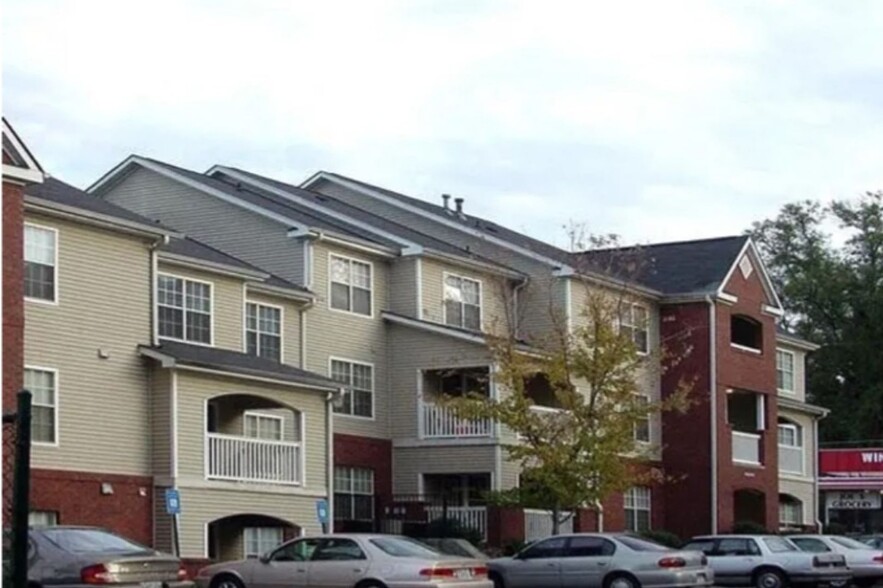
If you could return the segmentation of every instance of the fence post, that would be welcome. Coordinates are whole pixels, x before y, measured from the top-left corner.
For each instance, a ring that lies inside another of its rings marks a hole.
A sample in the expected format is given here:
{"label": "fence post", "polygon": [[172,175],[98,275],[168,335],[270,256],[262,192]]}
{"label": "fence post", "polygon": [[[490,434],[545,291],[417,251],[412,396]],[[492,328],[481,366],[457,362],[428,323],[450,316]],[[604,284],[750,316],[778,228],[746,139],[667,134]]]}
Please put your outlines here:
{"label": "fence post", "polygon": [[31,418],[32,396],[28,390],[22,390],[18,395],[16,422],[16,438],[14,472],[14,482],[12,512],[12,579],[14,588],[26,588],[27,584],[28,523],[29,511]]}
{"label": "fence post", "polygon": [[442,532],[443,538],[447,538],[450,533],[448,517],[448,507],[447,494],[443,492],[442,497]]}

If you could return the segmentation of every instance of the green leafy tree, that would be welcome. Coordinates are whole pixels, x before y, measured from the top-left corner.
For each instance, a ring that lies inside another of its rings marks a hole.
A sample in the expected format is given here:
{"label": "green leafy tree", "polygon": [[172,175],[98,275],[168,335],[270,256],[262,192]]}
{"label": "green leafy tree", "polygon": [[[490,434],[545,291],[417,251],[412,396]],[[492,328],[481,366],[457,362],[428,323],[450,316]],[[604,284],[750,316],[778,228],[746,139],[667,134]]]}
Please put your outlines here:
{"label": "green leafy tree", "polygon": [[823,346],[808,359],[808,389],[810,400],[833,410],[820,426],[823,441],[861,441],[883,439],[883,263],[883,192],[875,192],[852,201],[836,201],[826,206],[808,200],[784,205],[777,217],[755,223],[750,232],[759,247],[787,310],[785,325],[798,335]]}
{"label": "green leafy tree", "polygon": [[[649,400],[644,382],[658,378],[659,372],[687,353],[685,349],[675,357],[666,347],[640,354],[635,344],[635,331],[646,328],[647,315],[635,330],[619,327],[622,313],[630,309],[633,296],[627,281],[614,280],[601,284],[592,280],[574,281],[573,296],[583,301],[571,321],[553,303],[549,309],[551,330],[527,344],[508,334],[489,337],[489,347],[495,366],[493,377],[500,393],[495,399],[480,393],[442,400],[463,418],[496,420],[509,432],[504,443],[509,459],[519,463],[524,473],[522,488],[492,496],[492,501],[550,508],[553,512],[553,534],[558,532],[564,510],[585,506],[597,509],[609,496],[636,485],[662,482],[665,476],[657,469],[640,466],[648,460],[652,447],[636,440],[635,429],[644,425],[654,414],[673,409],[686,410],[691,383],[683,382],[662,399]],[[635,264],[607,255],[592,258],[593,275],[597,275],[599,258],[613,270],[635,271]]]}

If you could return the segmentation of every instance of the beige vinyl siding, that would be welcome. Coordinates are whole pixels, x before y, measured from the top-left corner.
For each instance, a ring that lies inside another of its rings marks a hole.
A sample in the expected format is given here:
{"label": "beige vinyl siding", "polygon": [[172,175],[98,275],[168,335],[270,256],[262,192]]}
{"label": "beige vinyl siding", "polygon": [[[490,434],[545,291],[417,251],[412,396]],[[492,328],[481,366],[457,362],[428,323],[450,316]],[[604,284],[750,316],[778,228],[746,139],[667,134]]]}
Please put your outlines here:
{"label": "beige vinyl siding", "polygon": [[[177,370],[178,422],[178,468],[181,487],[205,482],[205,450],[206,406],[209,399],[230,395],[248,395],[255,398],[255,408],[262,409],[268,407],[268,400],[304,412],[306,421],[305,442],[305,490],[324,493],[326,488],[326,452],[325,401],[323,392],[300,390],[294,387],[250,381],[239,378],[215,376]],[[244,490],[258,486],[254,484],[239,484]],[[228,485],[218,480],[217,485]]]}
{"label": "beige vinyl siding", "polygon": [[159,273],[177,277],[211,283],[212,287],[212,330],[213,346],[220,348],[238,351],[243,351],[244,306],[243,301],[243,280],[213,273],[180,266],[168,261],[161,260],[158,269]]}
{"label": "beige vinyl siding", "polygon": [[393,448],[393,493],[416,494],[420,490],[418,481],[422,474],[465,473],[490,473],[493,479],[495,470],[495,449],[493,445],[476,445],[472,446],[458,446],[407,448]]}
{"label": "beige vinyl siding", "polygon": [[388,309],[394,312],[411,317],[418,318],[417,287],[418,264],[424,272],[426,260],[414,256],[395,259],[390,265],[389,280],[389,302]]}
{"label": "beige vinyl siding", "polygon": [[[265,294],[246,290],[246,301],[269,305],[282,307],[282,333],[283,337],[282,344],[282,362],[294,366],[300,367],[300,347],[301,343],[300,320],[300,310],[302,306],[289,300]],[[242,346],[241,350],[246,351],[243,322]]]}
{"label": "beige vinyl siding", "polygon": [[287,225],[265,217],[140,167],[102,193],[107,200],[165,224],[207,244],[229,253],[298,284],[303,284],[303,245],[287,237]]}
{"label": "beige vinyl siding", "polygon": [[509,457],[508,452],[505,447],[501,447],[501,468],[499,486],[499,490],[506,490],[518,487],[521,470],[521,465],[516,461],[512,461]]}
{"label": "beige vinyl siding", "polygon": [[489,350],[481,345],[463,341],[437,334],[426,332],[400,325],[389,325],[390,356],[396,359],[390,367],[390,389],[392,402],[391,423],[391,434],[394,439],[416,439],[418,435],[419,404],[418,399],[418,381],[420,370],[438,368],[465,366],[489,365],[491,361]]}
{"label": "beige vinyl siding", "polygon": [[[335,358],[373,364],[374,392],[374,415],[372,419],[335,414],[334,430],[338,433],[384,438],[388,437],[389,393],[388,395],[386,328],[380,311],[387,307],[389,275],[387,262],[380,258],[319,242],[314,244],[313,264],[314,272],[313,288],[317,298],[315,306],[307,313],[307,369],[320,374],[330,375],[330,358]],[[373,317],[332,310],[329,305],[329,257],[331,253],[372,263],[372,299]]]}
{"label": "beige vinyl siding", "polygon": [[172,475],[171,449],[171,379],[168,371],[161,369],[152,369],[149,375],[151,382],[151,412],[150,417],[152,434],[151,438],[153,471],[153,476],[168,477]]}
{"label": "beige vinyl siding", "polygon": [[180,542],[181,548],[181,556],[187,558],[201,558],[206,556],[207,550],[206,540],[208,524],[216,520],[239,514],[260,515],[280,519],[304,529],[307,534],[313,535],[321,533],[321,529],[316,519],[315,496],[307,496],[246,492],[234,489],[182,487],[180,491],[181,497],[182,513],[180,522],[181,532]]}
{"label": "beige vinyl siding", "polygon": [[[150,449],[151,428],[147,373],[137,352],[138,344],[150,344],[150,259],[147,240],[49,217],[28,213],[25,221],[58,229],[58,305],[25,301],[25,334],[24,357],[26,365],[58,369],[58,447],[35,445],[32,450],[32,467],[139,475],[150,475],[152,468]],[[99,358],[99,351],[110,356],[105,359]]]}
{"label": "beige vinyl siding", "polygon": [[435,260],[424,258],[422,262],[422,318],[425,320],[445,324],[444,281],[445,275],[450,274],[480,282],[482,330],[497,333],[504,333],[510,331],[511,313],[508,309],[510,298],[510,284],[508,279],[498,275],[478,272]]}

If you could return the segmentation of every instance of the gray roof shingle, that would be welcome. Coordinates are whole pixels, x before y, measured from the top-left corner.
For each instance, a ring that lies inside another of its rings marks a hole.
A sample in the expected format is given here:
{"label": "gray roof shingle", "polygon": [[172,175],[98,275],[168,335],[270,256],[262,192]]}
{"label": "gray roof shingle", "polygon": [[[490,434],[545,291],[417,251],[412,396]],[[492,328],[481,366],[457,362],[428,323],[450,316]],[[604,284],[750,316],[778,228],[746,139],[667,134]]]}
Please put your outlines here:
{"label": "gray roof shingle", "polygon": [[163,341],[157,346],[139,346],[139,350],[149,355],[151,351],[173,358],[177,363],[220,370],[239,374],[266,377],[332,390],[341,388],[342,384],[319,374],[294,367],[286,364],[236,351],[172,341]]}

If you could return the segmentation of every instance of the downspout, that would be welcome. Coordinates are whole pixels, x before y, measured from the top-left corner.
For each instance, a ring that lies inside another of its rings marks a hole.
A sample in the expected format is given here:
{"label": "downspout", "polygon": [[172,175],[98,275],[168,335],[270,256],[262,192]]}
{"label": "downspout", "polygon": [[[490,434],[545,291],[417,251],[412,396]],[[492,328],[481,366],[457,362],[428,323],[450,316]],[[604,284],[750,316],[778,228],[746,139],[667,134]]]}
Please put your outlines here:
{"label": "downspout", "polygon": [[710,406],[711,428],[711,442],[710,446],[711,454],[711,534],[718,534],[718,447],[717,406],[716,365],[716,316],[714,299],[708,294],[705,298],[709,305],[709,342],[710,364]]}
{"label": "downspout", "polygon": [[150,291],[151,319],[151,346],[156,347],[159,345],[158,315],[158,307],[157,303],[158,289],[157,279],[158,273],[158,248],[169,243],[170,239],[168,235],[163,235],[163,237],[154,241],[149,247],[150,255],[150,279],[151,287]]}
{"label": "downspout", "polygon": [[598,500],[595,505],[596,507],[598,532],[604,532],[604,508],[603,504]]}
{"label": "downspout", "polygon": [[326,527],[328,533],[334,533],[334,507],[333,502],[334,491],[333,487],[334,479],[334,457],[333,434],[333,403],[337,394],[342,394],[344,389],[340,389],[335,392],[329,391],[326,396],[326,453],[327,457],[326,466],[326,493],[328,520]]}
{"label": "downspout", "polygon": [[814,495],[815,499],[814,510],[814,518],[817,529],[816,533],[824,533],[824,527],[827,522],[827,506],[825,507],[826,519],[824,523],[819,519],[820,502],[819,483],[819,421],[827,415],[823,415],[813,420],[814,436],[814,458],[813,465],[814,469],[813,476]]}

